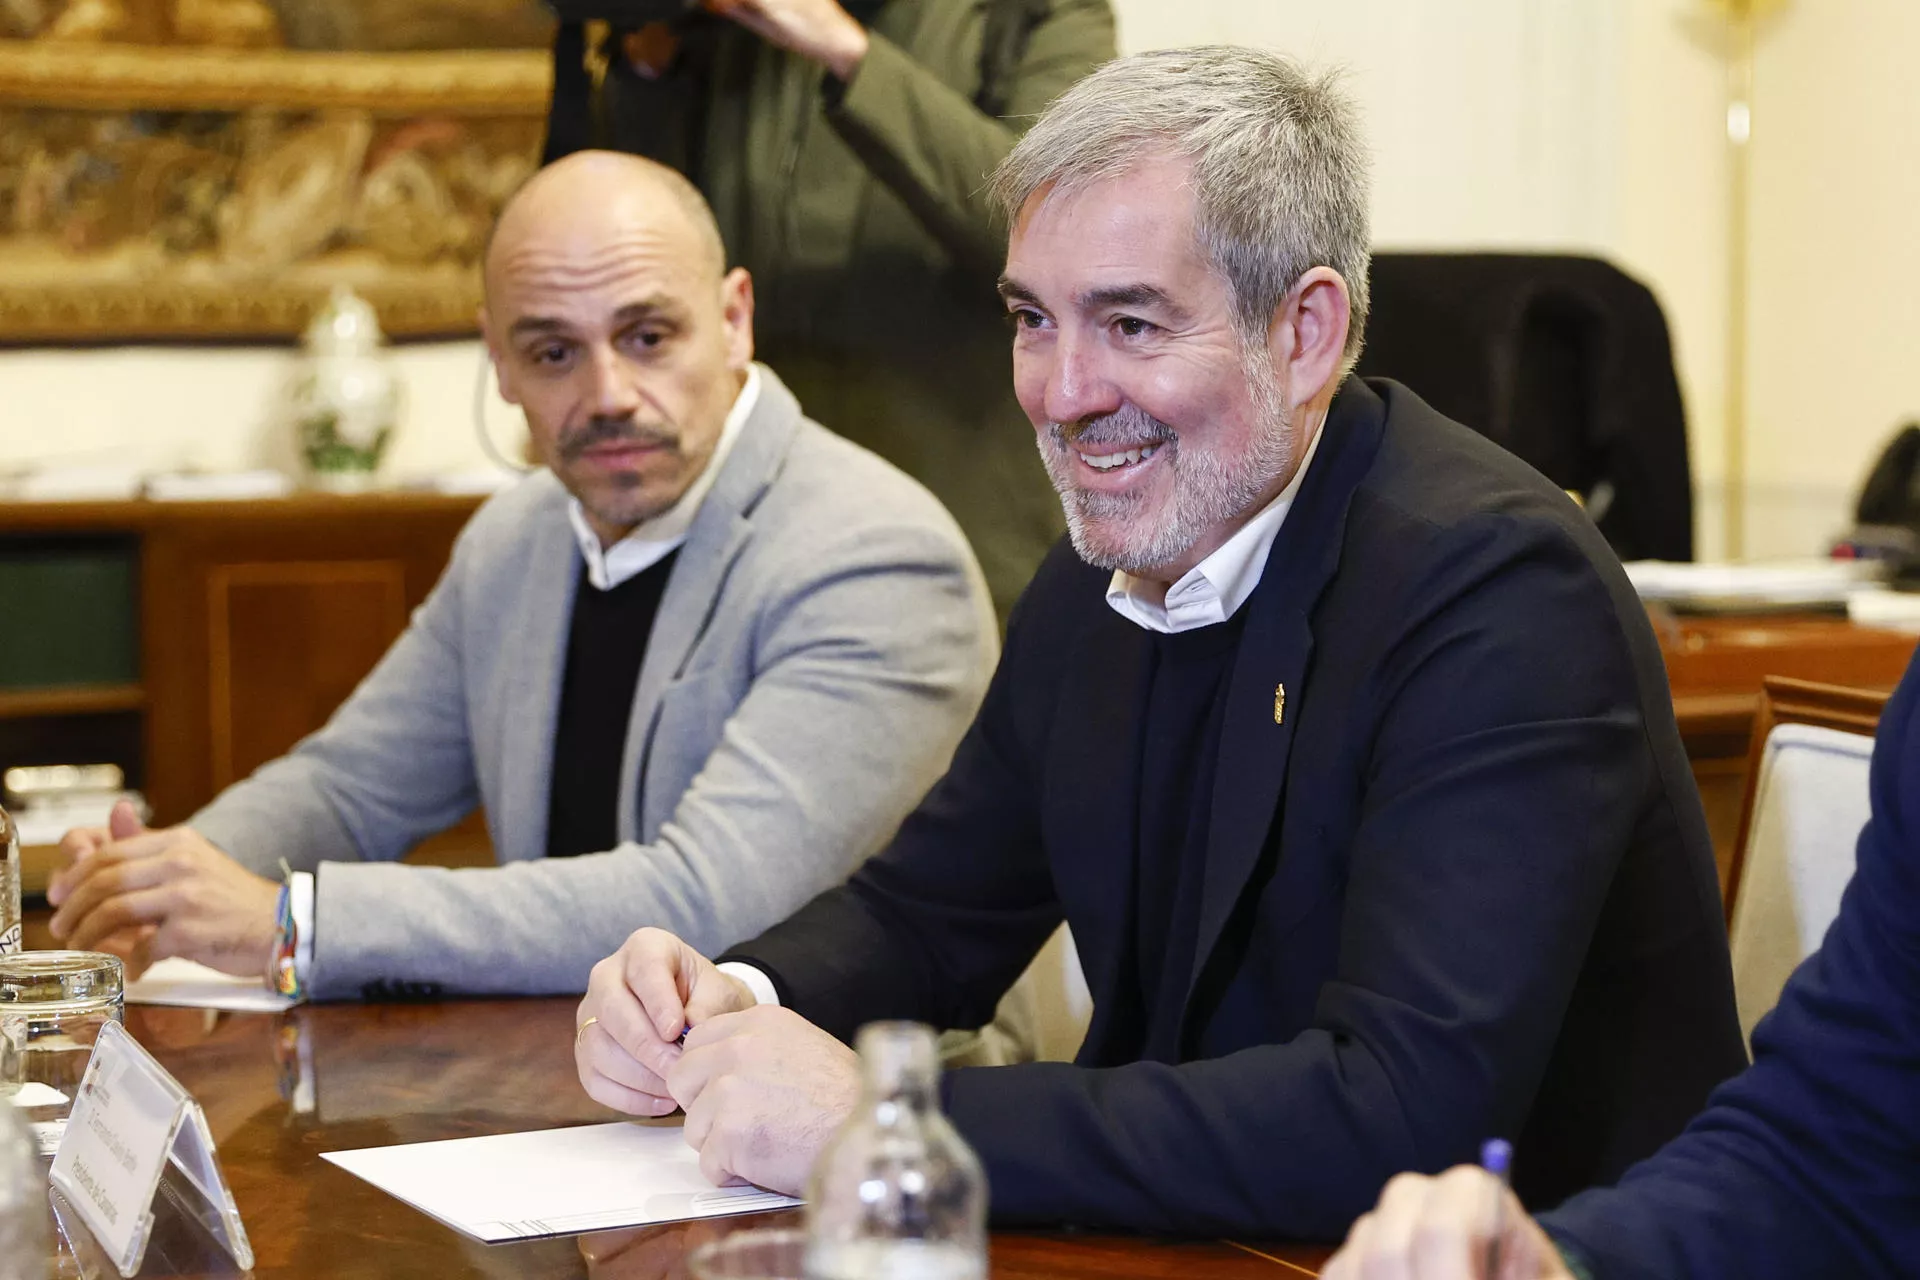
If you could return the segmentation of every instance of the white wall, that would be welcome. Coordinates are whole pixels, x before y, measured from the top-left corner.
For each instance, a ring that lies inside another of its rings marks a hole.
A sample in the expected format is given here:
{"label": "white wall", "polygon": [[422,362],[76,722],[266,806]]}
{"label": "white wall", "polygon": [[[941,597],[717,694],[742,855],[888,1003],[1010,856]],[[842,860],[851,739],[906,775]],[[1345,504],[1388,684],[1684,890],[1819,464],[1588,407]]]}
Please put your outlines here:
{"label": "white wall", "polygon": [[[1799,0],[1760,49],[1753,163],[1750,433],[1756,512],[1777,508],[1782,526],[1798,511],[1800,529],[1837,511],[1844,514],[1868,463],[1900,422],[1920,416],[1920,103],[1913,86],[1914,59],[1920,55],[1920,6],[1909,0]],[[1767,549],[1777,533],[1756,517],[1755,549]]]}
{"label": "white wall", "polygon": [[1123,45],[1128,51],[1201,42],[1249,43],[1286,50],[1316,63],[1340,65],[1364,110],[1375,157],[1374,231],[1382,247],[1588,247],[1610,242],[1614,232],[1622,23],[1616,0],[1473,0],[1469,3],[1435,4],[1409,0],[1189,0],[1118,0]]}
{"label": "white wall", "polygon": [[[1687,414],[1695,483],[1696,551],[1703,559],[1723,554],[1722,493],[1726,364],[1727,182],[1724,73],[1716,56],[1700,44],[1688,21],[1701,7],[1686,0],[1628,0],[1619,7],[1624,29],[1617,98],[1618,189],[1611,196],[1617,210],[1612,240],[1595,246],[1649,286],[1660,299],[1668,319]],[[1811,539],[1798,551],[1811,551],[1818,544]]]}
{"label": "white wall", "polygon": [[[1383,248],[1562,248],[1606,254],[1653,287],[1669,314],[1693,438],[1702,553],[1718,550],[1725,367],[1725,165],[1721,67],[1692,27],[1693,0],[1341,0],[1117,0],[1125,50],[1216,40],[1266,44],[1348,67],[1375,148],[1375,233]],[[1919,98],[1909,90],[1907,61],[1920,45],[1920,7],[1909,0],[1799,0],[1761,47],[1753,156],[1749,552],[1807,553],[1845,523],[1851,493],[1880,443],[1902,415],[1920,413],[1920,391],[1908,352],[1920,317],[1920,254],[1909,211],[1920,210]],[[112,450],[166,465],[244,466],[286,458],[284,434],[271,419],[286,351],[191,349],[0,353],[0,469],[30,459]],[[474,343],[405,348],[400,357],[412,394],[393,469],[403,475],[480,464],[469,422]],[[494,403],[495,438],[512,442],[513,413]]]}
{"label": "white wall", "polygon": [[[267,467],[293,472],[297,468],[292,433],[278,415],[298,354],[291,347],[134,347],[0,352],[0,472],[41,464],[223,471]],[[472,407],[483,350],[477,341],[406,344],[393,353],[405,391],[401,424],[386,465],[395,479],[474,471],[490,466],[478,437]],[[493,396],[489,374],[487,424],[500,450],[516,454],[524,431],[516,412]]]}

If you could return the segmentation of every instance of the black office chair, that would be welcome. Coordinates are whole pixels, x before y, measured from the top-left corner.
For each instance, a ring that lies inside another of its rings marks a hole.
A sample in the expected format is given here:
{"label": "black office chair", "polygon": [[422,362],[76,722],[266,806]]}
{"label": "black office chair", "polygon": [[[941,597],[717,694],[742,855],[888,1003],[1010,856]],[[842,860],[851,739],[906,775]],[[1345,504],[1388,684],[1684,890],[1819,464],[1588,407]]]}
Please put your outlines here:
{"label": "black office chair", "polygon": [[1691,479],[1684,416],[1665,318],[1652,292],[1616,267],[1595,258],[1556,255],[1379,253],[1371,261],[1371,316],[1359,373],[1398,379],[1447,415],[1481,432],[1532,465],[1561,487],[1582,494],[1590,514],[1622,559],[1693,559]]}

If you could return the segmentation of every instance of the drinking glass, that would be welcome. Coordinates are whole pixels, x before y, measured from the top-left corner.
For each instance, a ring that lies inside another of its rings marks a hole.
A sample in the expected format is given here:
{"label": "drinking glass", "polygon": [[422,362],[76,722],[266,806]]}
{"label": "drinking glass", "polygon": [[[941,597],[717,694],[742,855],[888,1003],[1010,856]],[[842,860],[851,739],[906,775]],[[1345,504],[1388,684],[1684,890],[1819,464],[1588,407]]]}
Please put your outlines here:
{"label": "drinking glass", "polygon": [[74,951],[26,951],[0,957],[0,1091],[34,1128],[64,1123],[87,1066],[95,1040],[106,1021],[123,1021],[123,969],[120,959],[102,953]]}

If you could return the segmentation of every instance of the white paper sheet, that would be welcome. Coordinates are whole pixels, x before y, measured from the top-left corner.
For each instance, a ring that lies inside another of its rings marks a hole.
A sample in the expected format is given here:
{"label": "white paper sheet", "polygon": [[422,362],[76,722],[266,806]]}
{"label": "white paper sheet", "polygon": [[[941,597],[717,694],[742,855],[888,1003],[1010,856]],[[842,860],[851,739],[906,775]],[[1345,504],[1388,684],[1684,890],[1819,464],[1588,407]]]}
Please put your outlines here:
{"label": "white paper sheet", "polygon": [[701,1174],[696,1153],[685,1143],[680,1126],[616,1123],[328,1153],[323,1158],[481,1242],[498,1242],[771,1210],[799,1205],[800,1201],[749,1186],[716,1188]]}
{"label": "white paper sheet", "polygon": [[1871,586],[1884,567],[1869,561],[1801,560],[1743,563],[1633,561],[1623,566],[1642,600],[1720,609],[1805,607],[1845,604],[1852,593]]}
{"label": "white paper sheet", "polygon": [[1920,632],[1920,593],[1881,587],[1857,591],[1848,597],[1848,613],[1851,621],[1859,625],[1891,628],[1911,633]]}
{"label": "white paper sheet", "polygon": [[297,1001],[268,990],[261,979],[228,975],[189,960],[176,957],[157,961],[137,980],[126,987],[124,995],[126,1003],[196,1007],[248,1012],[277,1012],[291,1007]]}
{"label": "white paper sheet", "polygon": [[9,1094],[0,1093],[0,1096],[9,1096],[14,1106],[21,1108],[34,1108],[60,1105],[69,1101],[68,1095],[42,1082],[30,1081],[20,1085]]}

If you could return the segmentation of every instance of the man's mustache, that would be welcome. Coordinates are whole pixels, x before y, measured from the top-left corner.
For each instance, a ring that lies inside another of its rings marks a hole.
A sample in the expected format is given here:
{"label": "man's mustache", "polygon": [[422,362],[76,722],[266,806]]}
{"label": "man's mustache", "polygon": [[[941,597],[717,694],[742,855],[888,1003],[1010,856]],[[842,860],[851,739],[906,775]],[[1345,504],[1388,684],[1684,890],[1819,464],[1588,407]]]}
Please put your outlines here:
{"label": "man's mustache", "polygon": [[557,452],[563,462],[575,462],[589,449],[608,444],[626,444],[644,447],[679,447],[679,434],[664,427],[639,424],[626,417],[595,417],[574,433],[562,437],[557,444]]}
{"label": "man's mustache", "polygon": [[1126,406],[1117,412],[1067,423],[1053,422],[1049,428],[1050,440],[1060,449],[1091,449],[1117,445],[1135,447],[1177,442],[1179,434],[1168,425],[1134,406]]}

